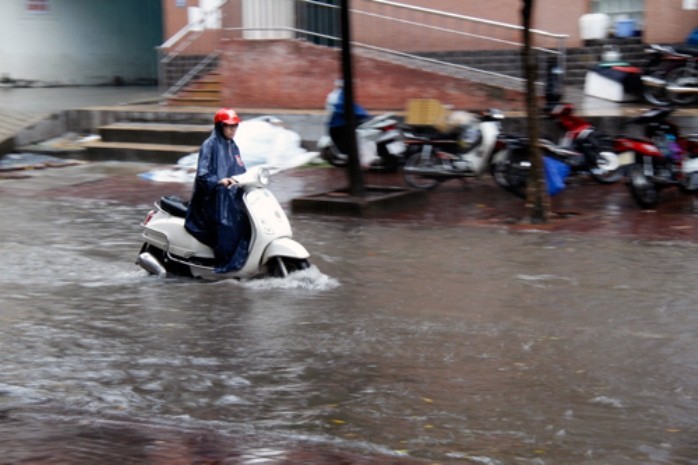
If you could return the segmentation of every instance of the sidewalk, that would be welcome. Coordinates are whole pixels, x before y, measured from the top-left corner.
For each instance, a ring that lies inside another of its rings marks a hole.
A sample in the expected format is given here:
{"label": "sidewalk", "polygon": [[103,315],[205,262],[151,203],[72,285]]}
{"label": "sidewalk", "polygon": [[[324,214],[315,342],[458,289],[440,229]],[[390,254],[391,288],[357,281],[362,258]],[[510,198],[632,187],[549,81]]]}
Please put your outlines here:
{"label": "sidewalk", "polygon": [[142,102],[155,103],[159,97],[159,89],[155,87],[128,86],[118,87],[97,86],[99,87],[80,86],[78,87],[48,87],[26,88],[0,87],[0,143],[7,139],[12,137],[20,130],[63,111],[78,108],[109,105],[124,105]]}
{"label": "sidewalk", "polygon": [[[535,227],[526,224],[524,220],[525,210],[523,201],[497,187],[489,177],[447,182],[427,194],[425,202],[390,212],[382,219],[410,223],[559,231],[636,238],[698,241],[698,214],[693,212],[692,198],[671,187],[662,192],[662,199],[656,210],[644,211],[636,206],[626,186],[622,183],[606,186],[581,178],[571,180],[567,189],[552,199],[553,216],[549,224]],[[80,197],[100,195],[116,201],[149,205],[160,195],[176,192],[186,197],[191,186],[155,183],[138,178],[137,173],[148,170],[142,165],[124,163],[119,175],[112,174],[114,164],[96,164],[88,169],[79,165],[8,175],[0,182],[0,191],[13,195],[41,195],[41,184],[49,185],[47,177],[62,181],[55,194]],[[37,118],[60,109],[116,105],[128,109],[128,103],[144,104],[156,101],[158,94],[155,88],[124,87],[120,88],[0,89],[0,114],[18,121],[17,114],[25,114]],[[330,190],[346,182],[346,173],[336,168],[305,168],[284,173],[276,177],[273,191],[288,208],[293,198]],[[576,103],[581,114],[622,117],[636,114],[649,106],[640,103],[622,104],[578,95]],[[365,183],[378,186],[406,187],[401,175],[367,173]],[[106,176],[99,175],[99,183],[70,182],[71,176],[80,181],[84,171],[105,171]],[[698,108],[684,108],[676,111],[694,126],[698,126]]]}

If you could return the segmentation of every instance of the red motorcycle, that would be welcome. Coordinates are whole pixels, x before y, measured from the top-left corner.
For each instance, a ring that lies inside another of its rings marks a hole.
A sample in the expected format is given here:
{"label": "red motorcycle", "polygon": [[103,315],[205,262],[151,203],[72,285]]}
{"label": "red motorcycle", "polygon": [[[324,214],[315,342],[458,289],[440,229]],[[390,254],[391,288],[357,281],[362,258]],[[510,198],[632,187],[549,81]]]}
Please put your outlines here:
{"label": "red motorcycle", "polygon": [[558,146],[563,149],[578,154],[570,159],[574,162],[569,164],[572,170],[576,172],[588,172],[597,183],[608,184],[618,182],[623,178],[624,174],[618,155],[614,150],[612,139],[599,131],[589,122],[576,115],[572,104],[558,104],[551,109],[548,116],[557,122],[558,127],[563,131]]}
{"label": "red motorcycle", "polygon": [[628,185],[634,199],[641,208],[646,209],[654,208],[659,202],[659,192],[666,187],[675,186],[685,192],[698,193],[698,135],[682,136],[677,125],[666,118],[675,110],[671,108],[653,108],[630,120],[627,124],[644,125],[644,137],[621,136],[615,140],[614,149],[621,157],[630,156],[635,160],[629,170]]}

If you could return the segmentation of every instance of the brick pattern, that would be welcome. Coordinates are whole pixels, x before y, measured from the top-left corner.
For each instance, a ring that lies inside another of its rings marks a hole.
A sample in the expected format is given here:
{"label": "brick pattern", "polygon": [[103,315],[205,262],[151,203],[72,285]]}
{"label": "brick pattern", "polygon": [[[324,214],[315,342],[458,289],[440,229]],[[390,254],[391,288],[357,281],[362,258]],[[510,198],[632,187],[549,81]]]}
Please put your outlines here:
{"label": "brick pattern", "polygon": [[[333,49],[295,40],[270,40],[258,41],[230,40],[223,43],[223,52],[220,59],[220,70],[223,84],[222,104],[240,108],[323,109],[326,96],[332,88],[334,80],[340,76],[340,51]],[[434,98],[457,108],[478,109],[494,106],[503,110],[520,110],[524,108],[523,96],[520,92],[468,81],[454,77],[414,69],[354,54],[354,86],[357,101],[370,110],[404,110],[407,100],[417,98]]]}

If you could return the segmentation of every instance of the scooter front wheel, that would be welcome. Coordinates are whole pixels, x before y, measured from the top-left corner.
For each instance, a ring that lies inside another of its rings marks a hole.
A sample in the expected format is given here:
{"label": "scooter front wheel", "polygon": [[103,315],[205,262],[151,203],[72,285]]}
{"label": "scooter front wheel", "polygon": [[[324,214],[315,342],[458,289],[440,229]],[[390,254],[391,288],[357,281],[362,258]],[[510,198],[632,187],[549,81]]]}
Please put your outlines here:
{"label": "scooter front wheel", "polygon": [[309,268],[311,263],[306,259],[300,259],[288,257],[277,256],[271,258],[268,263],[268,272],[269,276],[283,278],[294,272]]}
{"label": "scooter front wheel", "polygon": [[495,155],[490,166],[490,173],[496,183],[505,190],[510,192],[520,198],[525,198],[528,178],[528,166],[518,161],[513,160],[510,150],[502,150]]}
{"label": "scooter front wheel", "polygon": [[585,142],[581,149],[585,154],[586,161],[589,166],[589,171],[592,178],[597,182],[601,184],[612,184],[621,180],[624,176],[624,170],[619,165],[618,156],[613,150],[613,144],[611,140],[598,135],[594,133]]}

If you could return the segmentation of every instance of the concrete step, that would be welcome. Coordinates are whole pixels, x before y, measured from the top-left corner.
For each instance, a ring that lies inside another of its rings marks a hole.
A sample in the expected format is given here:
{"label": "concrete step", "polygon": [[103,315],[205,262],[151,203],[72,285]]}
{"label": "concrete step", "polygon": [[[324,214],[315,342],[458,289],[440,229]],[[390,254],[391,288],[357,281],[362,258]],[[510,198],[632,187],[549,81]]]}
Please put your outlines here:
{"label": "concrete step", "polygon": [[174,164],[182,157],[198,151],[200,146],[196,145],[147,144],[128,142],[115,142],[94,141],[83,144],[87,152],[84,155],[86,160],[110,160],[133,161],[141,161],[155,163]]}
{"label": "concrete step", "polygon": [[218,71],[214,70],[197,79],[179,92],[174,96],[168,98],[168,104],[172,106],[192,106],[215,107],[221,106],[222,96],[222,77]]}
{"label": "concrete step", "polygon": [[168,105],[173,106],[184,106],[207,107],[217,107],[221,106],[221,98],[203,97],[195,96],[191,97],[183,96],[185,97],[176,96],[168,98]]}
{"label": "concrete step", "polygon": [[199,98],[206,99],[210,99],[220,101],[222,93],[220,89],[210,90],[212,89],[196,88],[188,88],[177,94],[177,98],[184,99]]}
{"label": "concrete step", "polygon": [[99,127],[98,131],[103,142],[129,142],[149,144],[184,145],[199,145],[211,134],[212,124],[186,124],[131,122],[118,122]]}
{"label": "concrete step", "polygon": [[[583,87],[587,70],[599,63],[606,46],[616,47],[621,54],[621,59],[629,63],[633,66],[641,67],[645,65],[646,58],[644,52],[646,46],[638,37],[629,39],[608,39],[588,42],[584,47],[571,48],[566,51],[566,85]],[[445,61],[460,65],[514,77],[522,78],[521,56],[519,50],[476,51],[451,51],[431,52],[420,54],[426,57]],[[540,81],[545,80],[546,64],[545,59],[540,59],[538,72]]]}

